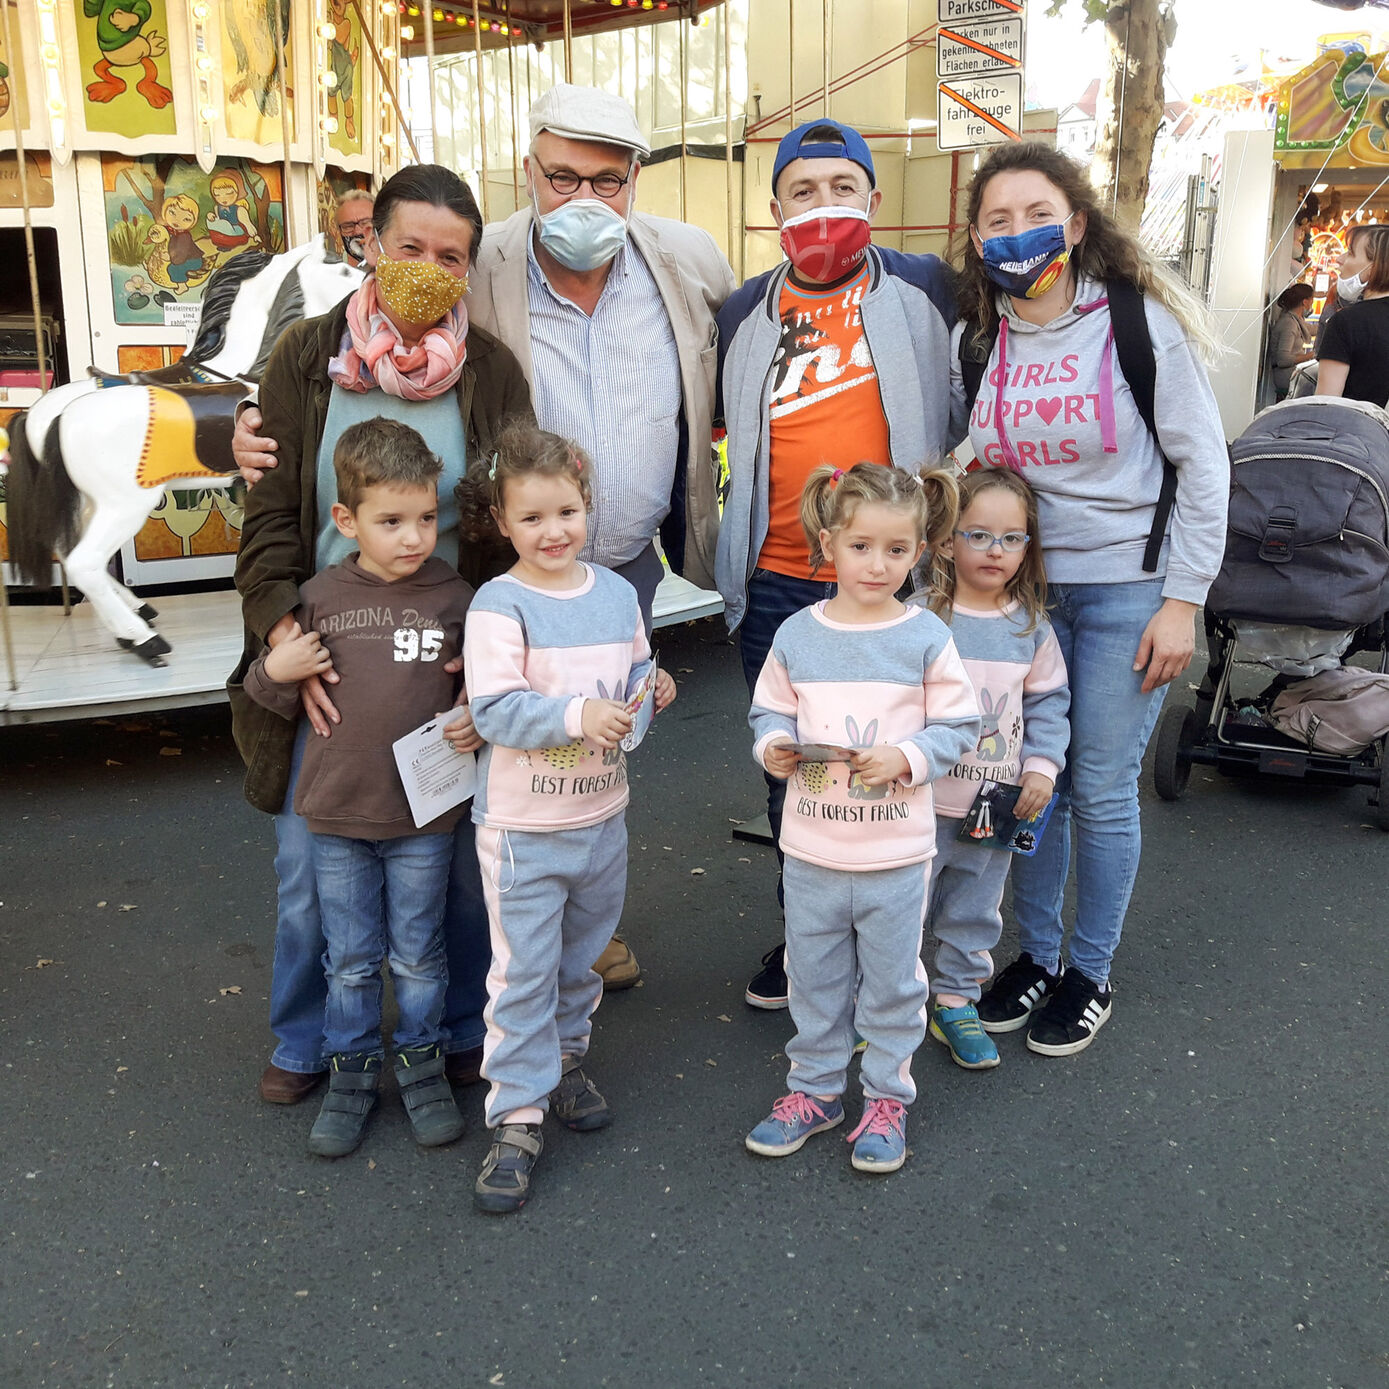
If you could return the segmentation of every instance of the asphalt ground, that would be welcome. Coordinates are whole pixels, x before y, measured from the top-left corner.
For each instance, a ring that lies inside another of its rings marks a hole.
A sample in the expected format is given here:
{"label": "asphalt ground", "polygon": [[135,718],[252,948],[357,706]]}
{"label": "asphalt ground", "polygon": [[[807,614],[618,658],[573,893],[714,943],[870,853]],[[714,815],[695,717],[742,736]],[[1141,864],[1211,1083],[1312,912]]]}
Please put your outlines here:
{"label": "asphalt ground", "polygon": [[919,1055],[909,1163],[891,1178],[853,1173],[840,1129],[781,1162],[749,1156],[741,1139],[783,1088],[788,1015],[746,1008],[744,982],[776,935],[771,851],[730,837],[761,805],[736,655],[715,619],[661,635],[682,694],[632,763],[631,881],[624,927],[647,973],[642,987],[608,998],[597,1017],[591,1069],[618,1115],[612,1128],[584,1136],[552,1128],[527,1209],[502,1219],[474,1212],[470,1188],[486,1148],[480,1087],[461,1094],[470,1132],[450,1149],[416,1150],[392,1087],[358,1153],[333,1163],[305,1151],[316,1100],[290,1109],[260,1103],[274,914],[270,822],[243,803],[225,709],[0,731],[0,1136],[0,1386],[681,1386],[691,1385],[1376,1386],[1389,1384],[1389,1271],[1386,1267],[1386,837],[1370,826],[1364,792],[1232,780],[1198,768],[1185,800],[1165,805],[1144,785],[1145,854],[1117,970],[1115,1015],[1088,1052],[1066,1060],[1038,1058],[1011,1034],[999,1069],[968,1074],[929,1040]]}

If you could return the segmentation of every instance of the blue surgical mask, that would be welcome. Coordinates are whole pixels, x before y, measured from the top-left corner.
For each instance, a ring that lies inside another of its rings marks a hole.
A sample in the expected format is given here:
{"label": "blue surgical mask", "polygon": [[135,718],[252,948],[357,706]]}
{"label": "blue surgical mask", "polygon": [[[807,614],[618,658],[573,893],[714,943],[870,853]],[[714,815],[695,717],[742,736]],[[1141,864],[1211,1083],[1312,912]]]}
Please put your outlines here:
{"label": "blue surgical mask", "polygon": [[627,238],[628,227],[624,218],[605,203],[596,199],[571,199],[545,215],[535,208],[540,244],[564,266],[576,272],[591,271],[611,261],[623,247]]}
{"label": "blue surgical mask", "polygon": [[1016,297],[1038,298],[1052,288],[1063,272],[1071,254],[1071,248],[1066,244],[1065,227],[1070,217],[1064,221],[1035,227],[1016,235],[991,237],[982,241],[980,255],[989,278],[1007,293]]}

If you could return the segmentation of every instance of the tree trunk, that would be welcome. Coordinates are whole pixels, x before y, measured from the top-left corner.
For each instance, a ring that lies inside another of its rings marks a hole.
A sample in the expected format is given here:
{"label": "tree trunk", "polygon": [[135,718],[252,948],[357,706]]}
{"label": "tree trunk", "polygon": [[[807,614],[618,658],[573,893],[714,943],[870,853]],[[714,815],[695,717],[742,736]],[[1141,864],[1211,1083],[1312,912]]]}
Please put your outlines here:
{"label": "tree trunk", "polygon": [[1126,0],[1109,5],[1103,16],[1106,33],[1108,64],[1097,105],[1098,140],[1090,172],[1102,206],[1113,211],[1119,221],[1133,231],[1138,227],[1146,199],[1155,137],[1164,114],[1165,99],[1163,75],[1169,38],[1167,25],[1160,13],[1159,0]]}

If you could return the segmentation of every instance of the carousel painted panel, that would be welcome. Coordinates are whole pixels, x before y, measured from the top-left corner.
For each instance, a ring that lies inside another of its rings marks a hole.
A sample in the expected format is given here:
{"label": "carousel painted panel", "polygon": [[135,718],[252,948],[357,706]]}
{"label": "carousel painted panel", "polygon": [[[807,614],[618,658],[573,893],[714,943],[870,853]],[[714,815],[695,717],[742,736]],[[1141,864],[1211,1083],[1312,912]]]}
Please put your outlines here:
{"label": "carousel painted panel", "polygon": [[281,167],[239,159],[220,159],[208,173],[192,160],[176,154],[134,158],[106,153],[100,160],[102,232],[109,263],[112,324],[186,329],[195,324],[204,286],[212,273],[248,249],[276,254],[286,248]]}
{"label": "carousel painted panel", "polygon": [[[25,135],[26,148],[41,140],[48,132],[36,130],[34,124],[36,113],[30,94],[33,80],[30,74],[37,49],[35,21],[36,16],[30,7],[21,7],[16,0],[0,0],[8,14],[8,26],[0,22],[0,149],[13,149],[15,142],[13,123],[16,119]],[[5,41],[8,28],[9,44]]]}
{"label": "carousel painted panel", "polygon": [[65,100],[61,118],[65,133],[60,141],[56,129],[50,143],[59,158],[70,150],[114,150],[133,155],[178,149],[192,151],[195,137],[188,6],[182,0],[74,0],[57,6],[60,35],[57,60]]}
{"label": "carousel painted panel", "polygon": [[[89,248],[105,247],[104,261],[94,248],[86,270],[92,316],[91,361],[99,370],[124,374],[174,365],[192,343],[212,276],[244,255],[277,254],[285,249],[282,167],[232,157],[218,160],[206,173],[191,156],[163,153],[134,157],[111,153],[77,156],[84,237]],[[231,574],[238,540],[243,496],[224,487],[186,487],[165,492],[147,521],[120,547],[122,575],[132,583],[175,583],[225,577]]]}

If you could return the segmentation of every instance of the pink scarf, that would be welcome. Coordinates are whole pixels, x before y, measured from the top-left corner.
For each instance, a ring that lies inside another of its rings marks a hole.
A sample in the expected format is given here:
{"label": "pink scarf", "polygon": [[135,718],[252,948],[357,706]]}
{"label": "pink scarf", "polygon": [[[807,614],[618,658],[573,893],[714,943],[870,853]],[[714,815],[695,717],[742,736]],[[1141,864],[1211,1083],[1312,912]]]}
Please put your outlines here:
{"label": "pink scarf", "polygon": [[461,301],[443,320],[429,328],[415,346],[406,346],[398,330],[378,306],[376,277],[370,274],[347,302],[347,330],[337,356],[330,360],[327,373],[333,382],[353,392],[365,392],[374,387],[405,400],[430,400],[454,386],[465,363],[468,322],[466,305]]}

